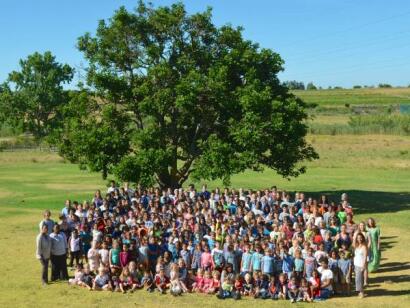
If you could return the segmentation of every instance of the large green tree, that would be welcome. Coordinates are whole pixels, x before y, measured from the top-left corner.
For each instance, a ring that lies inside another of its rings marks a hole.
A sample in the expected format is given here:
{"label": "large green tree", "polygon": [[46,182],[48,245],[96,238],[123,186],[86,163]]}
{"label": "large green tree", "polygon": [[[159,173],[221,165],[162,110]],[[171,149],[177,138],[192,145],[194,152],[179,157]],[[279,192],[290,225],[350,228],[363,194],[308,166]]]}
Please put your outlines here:
{"label": "large green tree", "polygon": [[180,187],[189,176],[198,179],[223,179],[226,184],[232,175],[248,169],[261,170],[265,167],[274,169],[283,176],[297,176],[306,170],[298,162],[316,158],[317,154],[305,140],[307,130],[305,104],[290,93],[280,82],[277,75],[283,68],[283,61],[279,55],[268,49],[260,48],[258,44],[243,38],[242,29],[229,26],[216,27],[211,21],[211,10],[191,15],[187,14],[182,2],[168,7],[153,7],[141,1],[135,10],[131,12],[122,7],[107,21],[101,20],[94,36],[88,33],[78,39],[78,47],[88,61],[87,82],[94,96],[81,92],[82,99],[74,99],[69,109],[73,116],[61,133],[61,153],[72,160],[86,164],[93,170],[116,174],[118,178],[148,184],[158,183],[162,187]]}
{"label": "large green tree", "polygon": [[20,70],[11,72],[4,84],[0,86],[0,121],[7,122],[15,127],[19,126],[22,122],[24,131],[32,133],[38,139],[45,137],[62,121],[60,107],[69,102],[67,93],[63,88],[63,83],[69,83],[73,77],[73,70],[69,65],[58,63],[50,51],[43,54],[37,52],[20,61]]}

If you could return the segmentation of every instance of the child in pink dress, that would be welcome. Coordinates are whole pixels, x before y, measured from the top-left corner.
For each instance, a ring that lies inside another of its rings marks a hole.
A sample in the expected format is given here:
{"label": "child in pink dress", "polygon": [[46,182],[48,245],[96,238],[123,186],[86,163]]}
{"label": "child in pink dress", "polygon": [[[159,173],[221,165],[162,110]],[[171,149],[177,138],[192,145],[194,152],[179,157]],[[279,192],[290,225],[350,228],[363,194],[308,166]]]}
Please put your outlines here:
{"label": "child in pink dress", "polygon": [[204,293],[208,293],[209,291],[209,290],[212,286],[213,278],[212,280],[211,270],[210,272],[209,270],[205,272],[204,278],[204,282],[202,287],[200,291]]}
{"label": "child in pink dress", "polygon": [[195,278],[195,281],[192,286],[192,291],[195,292],[201,292],[202,287],[203,289],[204,281],[203,271],[202,269],[198,269],[197,274]]}
{"label": "child in pink dress", "polygon": [[206,271],[210,270],[211,272],[214,268],[214,263],[213,258],[210,251],[208,246],[205,246],[204,251],[201,255],[200,261],[202,270]]}
{"label": "child in pink dress", "polygon": [[211,286],[207,289],[206,293],[208,294],[212,294],[217,293],[221,286],[220,281],[220,272],[216,270],[212,272],[212,282]]}

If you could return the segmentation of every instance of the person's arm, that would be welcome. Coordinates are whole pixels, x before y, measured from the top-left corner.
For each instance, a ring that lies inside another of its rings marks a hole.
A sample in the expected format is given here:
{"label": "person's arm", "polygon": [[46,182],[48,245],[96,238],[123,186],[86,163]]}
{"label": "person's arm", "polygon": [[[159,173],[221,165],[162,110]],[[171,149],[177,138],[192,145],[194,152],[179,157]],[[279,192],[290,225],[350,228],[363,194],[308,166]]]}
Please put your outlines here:
{"label": "person's arm", "polygon": [[332,279],[325,279],[322,283],[321,281],[321,286],[322,288],[326,288],[332,283]]}
{"label": "person's arm", "polygon": [[67,254],[68,252],[68,248],[67,239],[64,233],[62,232],[59,233],[62,234],[64,245],[64,247]]}
{"label": "person's arm", "polygon": [[111,268],[113,264],[112,263],[112,251],[110,248],[109,253],[109,265]]}
{"label": "person's arm", "polygon": [[377,249],[380,250],[381,246],[381,238],[380,229],[378,229],[377,245]]}
{"label": "person's arm", "polygon": [[366,245],[363,245],[365,251],[364,258],[364,263],[363,268],[366,269],[367,267],[367,261],[368,253],[368,249]]}
{"label": "person's arm", "polygon": [[355,233],[353,236],[351,243],[352,242],[351,244],[353,248],[356,248],[356,238],[358,233]]}
{"label": "person's arm", "polygon": [[346,283],[350,283],[352,270],[352,265],[350,262],[348,269],[348,271],[346,277]]}
{"label": "person's arm", "polygon": [[211,267],[213,271],[215,268],[215,263],[213,258],[212,255],[210,255]]}
{"label": "person's arm", "polygon": [[39,235],[38,237],[37,235],[36,244],[36,255],[37,259],[42,259],[41,244],[41,235]]}

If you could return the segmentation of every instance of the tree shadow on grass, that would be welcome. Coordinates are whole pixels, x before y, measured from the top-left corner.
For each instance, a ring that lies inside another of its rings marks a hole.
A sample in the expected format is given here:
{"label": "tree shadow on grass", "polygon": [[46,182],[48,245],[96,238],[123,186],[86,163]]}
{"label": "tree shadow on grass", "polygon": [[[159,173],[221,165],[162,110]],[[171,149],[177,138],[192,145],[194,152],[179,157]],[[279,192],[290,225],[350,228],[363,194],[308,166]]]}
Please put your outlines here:
{"label": "tree shadow on grass", "polygon": [[[372,277],[372,274],[370,274],[369,281],[371,287],[378,287],[381,283],[392,285],[397,285],[397,284],[410,282],[410,275],[405,274],[403,275],[392,275]],[[396,272],[410,269],[410,262],[389,262],[381,264],[379,269],[378,269],[377,273],[392,273]],[[366,290],[366,293],[370,296],[397,296],[406,295],[410,294],[410,290],[389,290],[381,288],[377,288],[379,289]]]}
{"label": "tree shadow on grass", "polygon": [[373,296],[371,297],[378,296],[384,296],[382,297],[389,296],[398,296],[409,295],[410,291],[410,290],[396,290],[378,289],[375,289],[371,290],[366,290],[365,293],[369,296]]}
{"label": "tree shadow on grass", "polygon": [[377,273],[381,273],[394,272],[406,270],[410,269],[410,262],[388,262],[390,263],[381,264],[379,270],[378,268]]}
{"label": "tree shadow on grass", "polygon": [[380,245],[381,251],[384,251],[390,249],[396,245],[393,245],[397,243],[397,241],[385,241],[383,237],[382,236]]}
{"label": "tree shadow on grass", "polygon": [[318,200],[322,194],[328,196],[329,200],[338,203],[340,200],[342,192],[347,194],[356,214],[388,213],[391,213],[406,210],[410,210],[410,192],[386,192],[374,191],[352,190],[338,190],[334,191],[307,192],[304,194],[308,197],[312,197]]}
{"label": "tree shadow on grass", "polygon": [[377,283],[382,283],[393,284],[406,282],[410,282],[410,275],[390,275],[388,276],[381,276],[370,278],[369,277],[370,284]]}

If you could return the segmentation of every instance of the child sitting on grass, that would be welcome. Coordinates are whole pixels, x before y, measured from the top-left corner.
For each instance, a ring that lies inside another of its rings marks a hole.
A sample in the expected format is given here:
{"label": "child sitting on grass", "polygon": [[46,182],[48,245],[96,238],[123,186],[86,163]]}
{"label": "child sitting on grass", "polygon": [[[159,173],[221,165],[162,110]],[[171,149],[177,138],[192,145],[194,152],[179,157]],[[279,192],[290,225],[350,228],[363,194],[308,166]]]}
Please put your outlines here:
{"label": "child sitting on grass", "polygon": [[75,286],[76,285],[80,285],[80,284],[82,280],[84,275],[83,268],[82,264],[78,264],[76,267],[75,273],[74,274],[74,278],[69,279],[68,283],[71,285]]}
{"label": "child sitting on grass", "polygon": [[169,285],[169,279],[170,278],[166,277],[164,269],[160,269],[158,274],[156,274],[154,281],[156,290],[162,294],[165,294],[167,289]]}
{"label": "child sitting on grass", "polygon": [[94,277],[93,273],[90,270],[90,268],[88,264],[85,264],[83,268],[83,274],[80,281],[78,284],[79,286],[84,287],[91,291],[92,289]]}
{"label": "child sitting on grass", "polygon": [[234,285],[234,280],[230,276],[226,276],[228,277],[225,277],[221,287],[220,291],[217,295],[217,298],[222,299],[231,298],[232,296],[233,289]]}
{"label": "child sitting on grass", "polygon": [[93,288],[91,289],[96,290],[111,291],[113,290],[109,276],[107,273],[107,271],[104,267],[100,267],[98,270],[98,273],[95,278],[93,284]]}

